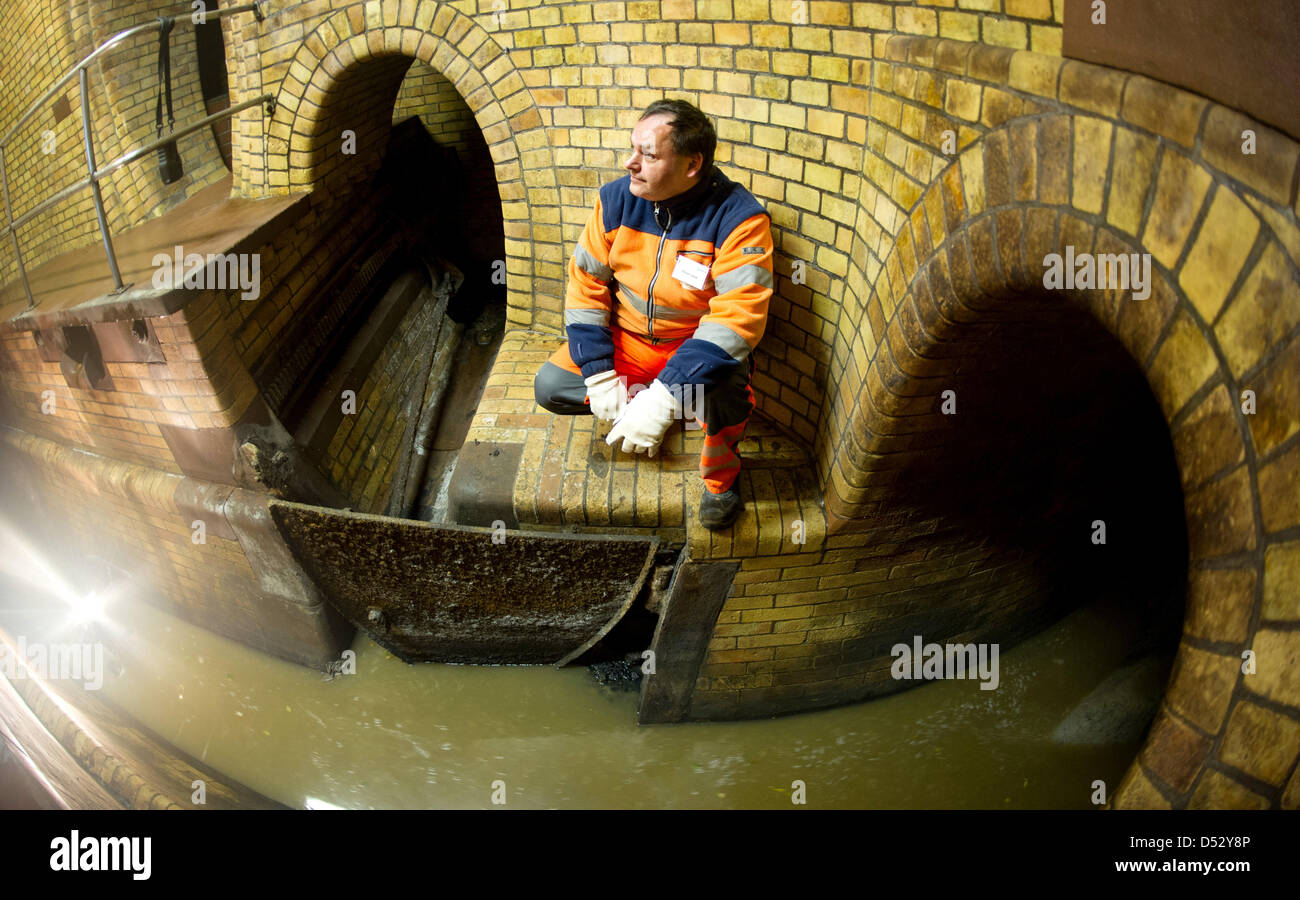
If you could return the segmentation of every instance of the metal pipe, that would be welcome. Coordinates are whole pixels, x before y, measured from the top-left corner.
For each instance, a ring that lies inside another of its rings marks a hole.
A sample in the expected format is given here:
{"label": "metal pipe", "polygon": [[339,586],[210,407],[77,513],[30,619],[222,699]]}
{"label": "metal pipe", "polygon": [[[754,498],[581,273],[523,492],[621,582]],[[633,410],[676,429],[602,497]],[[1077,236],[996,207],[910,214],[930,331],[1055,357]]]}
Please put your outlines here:
{"label": "metal pipe", "polygon": [[95,163],[92,134],[90,124],[90,114],[87,69],[81,68],[79,79],[83,137],[90,182],[98,221],[111,273],[115,283],[115,289],[120,292],[124,287],[106,219],[101,189],[94,175]]}

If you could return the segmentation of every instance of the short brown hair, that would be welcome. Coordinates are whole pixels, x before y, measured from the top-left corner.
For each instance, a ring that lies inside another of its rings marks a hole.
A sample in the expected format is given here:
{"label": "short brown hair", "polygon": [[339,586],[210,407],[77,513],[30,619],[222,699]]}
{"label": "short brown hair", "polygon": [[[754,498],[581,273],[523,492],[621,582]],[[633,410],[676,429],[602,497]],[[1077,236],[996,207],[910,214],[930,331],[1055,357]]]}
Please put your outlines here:
{"label": "short brown hair", "polygon": [[698,153],[703,155],[702,175],[710,172],[716,147],[716,132],[708,117],[692,104],[683,100],[665,99],[652,102],[641,115],[641,120],[654,115],[666,114],[671,117],[668,123],[672,130],[672,146],[677,155],[691,156]]}

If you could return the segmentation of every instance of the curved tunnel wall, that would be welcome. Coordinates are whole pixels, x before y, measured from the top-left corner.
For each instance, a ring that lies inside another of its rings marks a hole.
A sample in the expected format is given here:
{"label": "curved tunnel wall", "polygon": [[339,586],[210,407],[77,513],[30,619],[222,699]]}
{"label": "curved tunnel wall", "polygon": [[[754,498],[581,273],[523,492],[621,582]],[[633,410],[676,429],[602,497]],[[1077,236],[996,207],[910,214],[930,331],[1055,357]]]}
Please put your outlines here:
{"label": "curved tunnel wall", "polygon": [[[1191,563],[1186,628],[1170,687],[1146,747],[1125,782],[1122,802],[1144,805],[1258,805],[1276,797],[1294,775],[1296,699],[1287,674],[1298,650],[1293,638],[1296,611],[1289,567],[1296,531],[1297,406],[1295,389],[1300,353],[1294,334],[1298,305],[1294,227],[1272,198],[1290,198],[1295,145],[1275,137],[1282,183],[1262,176],[1273,163],[1266,159],[1245,185],[1234,184],[1222,168],[1246,174],[1227,148],[1240,145],[1241,118],[1141,79],[1125,93],[1112,74],[1097,72],[1123,116],[1117,123],[1088,115],[1042,115],[1014,120],[967,148],[927,191],[894,241],[844,360],[870,359],[866,372],[846,371],[834,408],[848,410],[838,452],[818,457],[831,468],[826,508],[847,530],[870,521],[874,464],[853,464],[866,454],[890,452],[891,432],[924,430],[936,414],[943,342],[962,332],[963,307],[985,305],[999,290],[1040,290],[1044,257],[1072,245],[1081,253],[1151,253],[1155,278],[1151,297],[1138,302],[1120,292],[1093,291],[1079,299],[1141,365],[1169,424],[1184,492]],[[890,46],[894,72],[953,62],[954,48],[896,39]],[[1269,675],[1240,671],[1246,650],[1272,657]],[[1082,100],[1084,84],[1064,76],[1060,95]],[[1058,64],[1035,61],[1053,89]],[[1243,412],[1243,392],[1250,390],[1258,404],[1253,414]],[[1172,115],[1145,108],[1144,100],[1159,101]],[[975,48],[968,63],[973,69],[984,48]],[[1106,110],[1095,95],[1087,104]]]}

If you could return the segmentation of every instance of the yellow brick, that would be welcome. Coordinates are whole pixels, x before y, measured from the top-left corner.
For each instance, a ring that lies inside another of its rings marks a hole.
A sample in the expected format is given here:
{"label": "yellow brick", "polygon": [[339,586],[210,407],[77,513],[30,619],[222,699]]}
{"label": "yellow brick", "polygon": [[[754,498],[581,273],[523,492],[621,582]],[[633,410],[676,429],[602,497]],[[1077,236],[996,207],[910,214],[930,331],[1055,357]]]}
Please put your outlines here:
{"label": "yellow brick", "polygon": [[[761,25],[755,24],[752,29],[752,45],[759,48],[789,49],[790,44],[789,28],[783,25]],[[766,18],[766,12],[760,18]],[[742,18],[739,14],[736,18]]]}
{"label": "yellow brick", "polygon": [[826,107],[829,103],[829,86],[820,82],[804,80],[794,80],[791,85],[791,100],[796,103],[820,107]]}
{"label": "yellow brick", "polygon": [[800,77],[807,76],[809,72],[810,58],[807,53],[782,52],[772,53],[772,73]]}
{"label": "yellow brick", "polygon": [[1023,51],[1013,55],[1011,62],[1008,86],[1019,90],[1055,99],[1058,76],[1064,61],[1058,57],[1048,57],[1038,53]]}
{"label": "yellow brick", "polygon": [[1218,314],[1248,255],[1260,230],[1260,223],[1249,207],[1230,190],[1220,187],[1216,191],[1205,220],[1179,275],[1179,282],[1205,321],[1212,322]]}
{"label": "yellow brick", "polygon": [[1175,266],[1212,181],[1211,176],[1200,167],[1180,154],[1166,148],[1157,179],[1156,193],[1141,241],[1159,262],[1171,269]]}
{"label": "yellow brick", "polygon": [[868,33],[836,30],[833,34],[833,44],[835,54],[840,56],[857,57],[868,60],[872,56],[871,37]]}
{"label": "yellow brick", "polygon": [[1028,49],[1027,27],[1025,23],[1001,19],[989,16],[984,16],[981,23],[984,43],[1016,49]]}
{"label": "yellow brick", "polygon": [[801,107],[785,104],[773,104],[770,110],[771,124],[803,131],[806,127],[806,111]]}
{"label": "yellow brick", "polygon": [[1265,579],[1263,595],[1263,618],[1282,620],[1300,620],[1300,542],[1285,543],[1268,547],[1265,564]]}
{"label": "yellow brick", "polygon": [[1123,160],[1123,164],[1118,166],[1113,174],[1107,207],[1107,221],[1135,237],[1139,229],[1147,195],[1151,184],[1157,144],[1155,140],[1128,129],[1120,129],[1116,136],[1115,153],[1117,159]]}
{"label": "yellow brick", "polygon": [[782,154],[770,154],[770,158],[768,170],[771,175],[789,181],[802,182],[804,161]]}
{"label": "yellow brick", "polygon": [[1103,207],[1105,186],[1113,127],[1109,122],[1089,117],[1077,117],[1074,124],[1074,155],[1072,204],[1079,210],[1092,213],[1100,213]]}
{"label": "yellow brick", "polygon": [[750,44],[750,30],[747,24],[731,22],[719,22],[714,27],[714,37],[717,44],[726,45],[738,45],[742,46]]}
{"label": "yellow brick", "polygon": [[[1276,203],[1285,206],[1290,195],[1292,177],[1300,151],[1294,141],[1231,110],[1214,105],[1207,116],[1202,147],[1203,156],[1210,164],[1259,191]],[[1254,154],[1243,154],[1243,134],[1247,131],[1254,133]]]}
{"label": "yellow brick", "polygon": [[945,108],[950,114],[970,121],[979,121],[981,96],[981,88],[978,84],[962,81],[958,79],[950,79],[947,83],[947,94]]}
{"label": "yellow brick", "polygon": [[841,175],[838,170],[810,162],[805,165],[805,180],[808,185],[836,194],[840,188]]}
{"label": "yellow brick", "polygon": [[1171,419],[1179,413],[1188,400],[1217,369],[1217,360],[1201,332],[1187,314],[1181,312],[1154,358],[1148,373],[1153,392],[1160,403],[1167,419]]}
{"label": "yellow brick", "polygon": [[872,2],[859,2],[853,4],[854,25],[859,28],[865,28],[878,31],[893,31],[893,7],[884,3]]}
{"label": "yellow brick", "polygon": [[743,96],[748,96],[751,88],[750,76],[738,73],[722,72],[717,75],[718,91]]}
{"label": "yellow brick", "polygon": [[754,92],[757,97],[773,100],[783,101],[788,98],[790,87],[787,79],[769,76],[757,76],[754,80]]}
{"label": "yellow brick", "polygon": [[960,164],[966,208],[971,216],[984,212],[985,204],[985,186],[982,144],[968,149],[961,154]]}
{"label": "yellow brick", "polygon": [[761,125],[753,125],[753,144],[775,150],[785,150],[787,133],[784,129]]}
{"label": "yellow brick", "polygon": [[814,55],[811,62],[811,77],[831,81],[845,82],[849,81],[849,64],[847,60],[838,57]]}
{"label": "yellow brick", "polygon": [[652,2],[629,2],[626,7],[628,20],[636,21],[658,20],[660,16],[660,3],[655,0]]}
{"label": "yellow brick", "polygon": [[1140,76],[1133,76],[1129,81],[1124,97],[1122,116],[1126,120],[1178,142],[1189,148],[1193,147],[1207,101],[1175,87]]}
{"label": "yellow brick", "polygon": [[1277,244],[1270,243],[1257,265],[1215,327],[1216,336],[1231,369],[1238,378],[1257,364],[1261,356],[1281,341],[1300,321],[1300,285],[1290,273],[1285,256]]}
{"label": "yellow brick", "polygon": [[797,49],[825,53],[831,52],[832,46],[829,29],[803,26],[794,26],[792,30],[792,46]]}
{"label": "yellow brick", "polygon": [[808,110],[808,130],[833,137],[842,137],[844,132],[844,117],[841,113],[822,110]]}
{"label": "yellow brick", "polygon": [[1053,26],[1030,25],[1030,47],[1034,52],[1055,56],[1062,56],[1063,32],[1062,28]]}
{"label": "yellow brick", "polygon": [[828,2],[828,0],[812,0],[810,5],[811,19],[812,24],[819,24],[847,26],[852,24],[852,4],[848,2]]}
{"label": "yellow brick", "polygon": [[897,29],[900,33],[907,34],[937,36],[938,32],[938,23],[936,11],[912,7],[901,7],[896,10],[895,24]]}
{"label": "yellow brick", "polygon": [[1005,0],[1005,13],[1010,16],[1048,21],[1052,19],[1052,5],[1050,0]]}
{"label": "yellow brick", "polygon": [[969,13],[942,11],[939,14],[939,36],[943,38],[971,42],[979,40],[980,32],[979,16]]}

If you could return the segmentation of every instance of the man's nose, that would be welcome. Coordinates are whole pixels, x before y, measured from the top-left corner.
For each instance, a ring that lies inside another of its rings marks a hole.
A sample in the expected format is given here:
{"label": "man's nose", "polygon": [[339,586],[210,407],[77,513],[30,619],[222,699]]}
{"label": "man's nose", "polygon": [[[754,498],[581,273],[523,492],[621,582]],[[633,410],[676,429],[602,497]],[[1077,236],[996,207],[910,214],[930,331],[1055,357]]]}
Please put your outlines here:
{"label": "man's nose", "polygon": [[634,169],[634,164],[638,164],[638,155],[634,151],[628,158],[624,165],[625,169]]}

